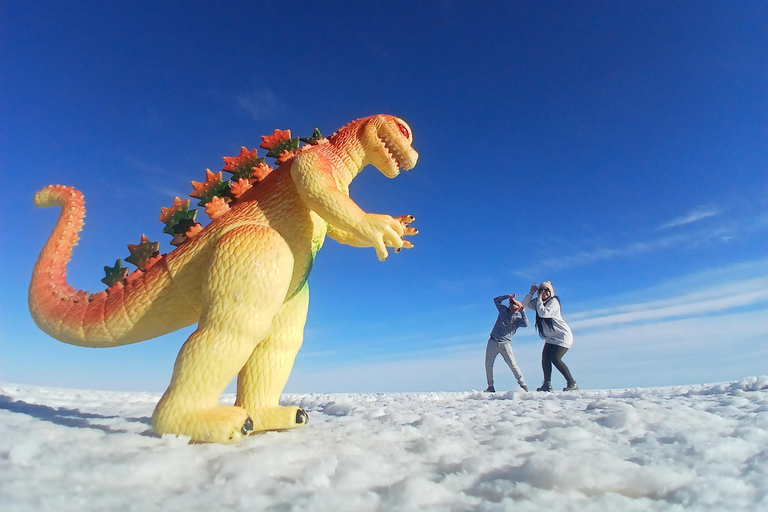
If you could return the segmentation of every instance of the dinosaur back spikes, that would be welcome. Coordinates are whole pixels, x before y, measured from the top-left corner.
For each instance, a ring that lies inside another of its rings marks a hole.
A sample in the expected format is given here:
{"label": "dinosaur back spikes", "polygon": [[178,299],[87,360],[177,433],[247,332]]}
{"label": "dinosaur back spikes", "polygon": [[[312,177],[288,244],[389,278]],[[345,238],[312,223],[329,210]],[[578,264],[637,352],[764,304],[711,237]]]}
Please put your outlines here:
{"label": "dinosaur back spikes", "polygon": [[175,197],[173,206],[169,208],[161,208],[161,214],[159,218],[166,226],[163,230],[163,232],[170,234],[174,237],[170,244],[176,246],[181,245],[198,232],[202,227],[195,221],[198,210],[189,210],[190,199],[182,200],[178,197]]}
{"label": "dinosaur back spikes", "polygon": [[246,179],[239,179],[238,181],[232,184],[231,188],[231,192],[236,200],[244,193],[252,187],[250,180]]}
{"label": "dinosaur back spikes", "polygon": [[[231,202],[238,200],[245,192],[267,177],[273,170],[272,166],[267,164],[265,158],[258,156],[256,148],[250,151],[245,147],[241,147],[240,155],[233,157],[223,157],[225,165],[221,170],[232,174],[231,180],[224,180],[221,172],[213,173],[210,169],[206,169],[206,178],[204,182],[191,181],[193,189],[189,196],[199,199],[198,206],[205,207],[206,212],[213,221],[229,211]],[[181,245],[202,230],[202,225],[196,221],[197,210],[189,208],[190,199],[182,200],[176,196],[172,207],[161,209],[160,219],[165,225],[164,232],[173,236],[172,245],[177,246]],[[300,143],[315,145],[328,142],[316,127],[312,135],[306,138],[292,137],[290,130],[275,130],[271,136],[262,136],[261,148],[269,150],[266,156],[273,158],[282,163],[300,151]],[[125,260],[135,264],[143,271],[142,265],[152,264],[158,249],[143,245],[146,241],[143,236],[141,245],[136,246],[128,245],[132,255]]]}
{"label": "dinosaur back spikes", "polygon": [[106,277],[101,280],[104,283],[109,287],[111,287],[119,283],[123,283],[126,277],[128,269],[122,266],[122,261],[119,259],[117,259],[114,267],[104,266]]}
{"label": "dinosaur back spikes", "polygon": [[214,174],[210,169],[206,169],[206,178],[205,182],[200,182],[192,181],[193,191],[189,196],[200,199],[198,206],[204,206],[215,197],[224,197],[228,195],[231,185],[231,181],[223,181],[221,172]]}
{"label": "dinosaur back spikes", "polygon": [[130,254],[130,256],[125,259],[126,262],[131,263],[141,270],[146,270],[150,261],[153,258],[159,255],[159,242],[152,242],[144,235],[142,235],[140,244],[136,245],[132,244],[127,244]]}
{"label": "dinosaur back spikes", "polygon": [[262,143],[260,147],[268,150],[267,156],[283,161],[294,154],[299,148],[299,137],[291,138],[291,134],[290,130],[275,130],[271,136],[262,136]]}
{"label": "dinosaur back spikes", "polygon": [[214,220],[219,217],[225,214],[230,208],[225,199],[220,197],[214,197],[206,204],[205,209],[206,212],[212,220]]}
{"label": "dinosaur back spikes", "polygon": [[300,141],[312,145],[317,145],[323,138],[322,134],[318,128],[315,128],[311,137],[305,138],[300,138]]}
{"label": "dinosaur back spikes", "polygon": [[254,149],[249,152],[245,147],[241,147],[241,153],[236,157],[223,157],[225,164],[222,170],[233,174],[232,181],[236,182],[242,179],[261,181],[274,169],[266,163],[265,159],[257,157],[257,150]]}

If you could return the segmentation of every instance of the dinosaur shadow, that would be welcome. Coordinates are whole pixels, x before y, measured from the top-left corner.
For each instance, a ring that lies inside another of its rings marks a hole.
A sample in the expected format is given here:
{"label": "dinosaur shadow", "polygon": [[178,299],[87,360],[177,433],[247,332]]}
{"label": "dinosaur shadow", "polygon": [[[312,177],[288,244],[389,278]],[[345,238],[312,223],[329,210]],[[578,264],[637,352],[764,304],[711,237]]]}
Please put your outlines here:
{"label": "dinosaur shadow", "polygon": [[[50,422],[58,425],[75,428],[85,428],[101,430],[106,433],[130,433],[124,429],[115,429],[105,425],[94,424],[89,420],[112,419],[117,417],[84,412],[74,408],[54,407],[38,404],[34,404],[14,399],[6,395],[0,394],[0,408],[12,412],[27,415],[40,420]],[[127,421],[150,425],[150,417],[141,417],[139,418],[123,418]],[[140,434],[144,436],[155,436],[150,428]]]}

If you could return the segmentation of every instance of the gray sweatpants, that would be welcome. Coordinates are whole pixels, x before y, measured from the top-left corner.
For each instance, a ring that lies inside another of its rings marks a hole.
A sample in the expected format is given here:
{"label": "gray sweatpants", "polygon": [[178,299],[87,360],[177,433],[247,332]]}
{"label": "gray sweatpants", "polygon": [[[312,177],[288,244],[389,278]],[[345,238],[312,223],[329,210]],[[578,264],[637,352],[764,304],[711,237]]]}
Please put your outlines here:
{"label": "gray sweatpants", "polygon": [[493,368],[494,362],[498,354],[501,354],[503,358],[513,373],[519,385],[523,386],[525,383],[521,372],[517,364],[509,342],[500,342],[490,337],[487,346],[485,364],[487,381],[489,387],[494,385],[493,374]]}

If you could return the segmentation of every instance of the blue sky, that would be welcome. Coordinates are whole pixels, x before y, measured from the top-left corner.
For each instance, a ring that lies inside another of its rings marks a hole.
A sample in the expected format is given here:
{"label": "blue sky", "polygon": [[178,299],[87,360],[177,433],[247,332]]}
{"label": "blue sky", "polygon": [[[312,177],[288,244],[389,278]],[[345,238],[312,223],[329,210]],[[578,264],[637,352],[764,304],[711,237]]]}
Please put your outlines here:
{"label": "blue sky", "polygon": [[[766,373],[768,357],[768,143],[768,9],[764,2],[663,2],[422,2],[302,2],[289,7],[248,2],[4,3],[0,17],[1,107],[0,171],[6,184],[0,227],[7,247],[0,254],[0,380],[60,387],[160,391],[167,385],[176,354],[191,328],[152,341],[114,349],[85,349],[56,342],[35,327],[26,308],[26,289],[35,259],[53,227],[57,212],[33,208],[33,192],[51,183],[75,186],[86,194],[87,222],[69,268],[69,284],[94,292],[102,290],[102,267],[128,255],[126,243],[137,244],[142,232],[171,250],[158,218],[161,208],[192,191],[189,184],[245,146],[253,148],[277,127],[307,137],[315,126],[327,135],[352,119],[383,112],[403,117],[412,127],[420,160],[415,169],[390,181],[370,167],[352,183],[352,197],[367,212],[416,215],[415,247],[379,263],[372,249],[355,249],[327,240],[310,277],[310,308],[303,347],[286,390],[295,392],[446,391],[484,388],[483,351],[496,314],[491,298],[504,293],[525,294],[532,283],[551,279],[577,339],[565,359],[582,388],[608,388],[713,382]],[[530,328],[519,331],[512,344],[528,383],[541,382],[540,340]],[[512,375],[499,358],[496,365],[497,389],[514,388]]]}

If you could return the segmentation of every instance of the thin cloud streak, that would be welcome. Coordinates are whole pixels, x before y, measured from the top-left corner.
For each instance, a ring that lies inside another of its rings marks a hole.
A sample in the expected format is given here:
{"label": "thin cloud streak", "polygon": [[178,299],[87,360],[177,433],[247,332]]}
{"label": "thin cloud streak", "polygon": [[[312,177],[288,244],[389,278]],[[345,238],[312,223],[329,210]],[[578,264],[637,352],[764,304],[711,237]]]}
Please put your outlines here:
{"label": "thin cloud streak", "polygon": [[683,216],[674,219],[662,225],[659,229],[663,230],[690,224],[704,219],[718,215],[723,212],[718,209],[711,209],[700,207]]}
{"label": "thin cloud streak", "polygon": [[250,115],[256,122],[275,115],[279,109],[279,102],[273,91],[264,89],[266,90],[259,90],[247,95],[241,95],[236,98],[239,108]]}
{"label": "thin cloud streak", "polygon": [[698,232],[664,236],[644,242],[636,242],[617,248],[600,248],[590,251],[583,251],[567,256],[549,258],[541,261],[538,265],[511,272],[515,276],[524,278],[541,273],[545,269],[555,269],[559,270],[586,265],[621,257],[628,258],[674,247],[695,248],[703,244],[714,241],[722,243],[731,239],[740,232],[760,229],[765,226],[749,224],[744,224],[727,228],[700,230]]}
{"label": "thin cloud streak", "polygon": [[[592,251],[582,251],[574,255],[543,260],[540,266],[546,268],[561,269],[603,261],[619,257],[629,257],[650,252],[652,251],[686,243],[690,243],[690,237],[685,235],[675,235],[657,239],[647,242],[636,242],[620,248],[602,248]],[[523,272],[531,273],[529,269]]]}
{"label": "thin cloud streak", "polygon": [[768,291],[762,290],[723,298],[719,298],[690,303],[681,302],[681,304],[662,308],[636,312],[604,316],[572,323],[573,329],[583,329],[623,323],[629,323],[641,321],[658,320],[686,316],[700,316],[706,314],[714,314],[720,311],[762,303],[768,301]]}
{"label": "thin cloud streak", "polygon": [[768,302],[768,289],[765,278],[756,278],[719,286],[672,298],[580,313],[571,316],[571,323],[574,328],[592,328],[614,324],[653,320],[658,320],[686,316],[712,314],[717,314],[729,309],[755,305]]}

